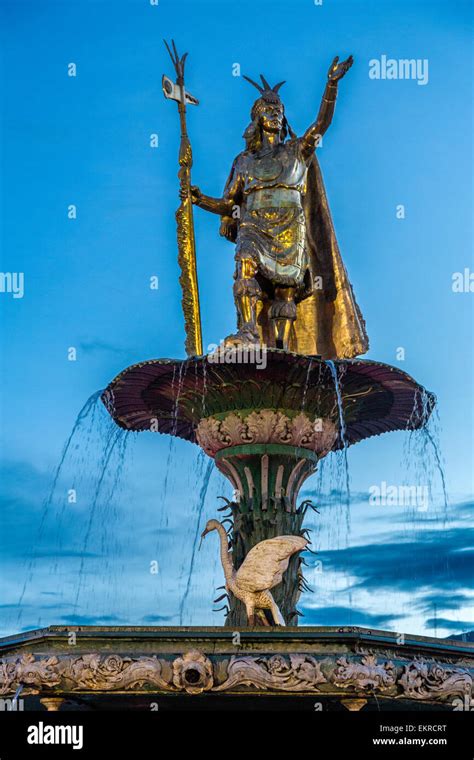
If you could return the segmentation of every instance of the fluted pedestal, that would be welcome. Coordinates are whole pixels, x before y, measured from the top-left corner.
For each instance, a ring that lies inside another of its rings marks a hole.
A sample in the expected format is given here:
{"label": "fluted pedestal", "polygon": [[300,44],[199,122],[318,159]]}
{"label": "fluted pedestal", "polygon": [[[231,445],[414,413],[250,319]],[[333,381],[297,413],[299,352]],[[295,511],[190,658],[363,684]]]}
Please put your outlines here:
{"label": "fluted pedestal", "polygon": [[[235,498],[230,506],[232,522],[230,537],[234,567],[238,569],[251,549],[260,541],[282,535],[303,535],[302,529],[305,509],[297,506],[298,493],[302,484],[316,469],[317,454],[302,448],[275,444],[248,444],[222,450],[216,454],[215,461],[218,468],[232,482]],[[293,556],[282,582],[272,592],[287,624],[295,625],[297,621],[297,602],[304,582],[300,556]],[[231,596],[230,611],[226,618],[226,625],[234,627],[247,625],[247,620],[244,607],[240,601]]]}

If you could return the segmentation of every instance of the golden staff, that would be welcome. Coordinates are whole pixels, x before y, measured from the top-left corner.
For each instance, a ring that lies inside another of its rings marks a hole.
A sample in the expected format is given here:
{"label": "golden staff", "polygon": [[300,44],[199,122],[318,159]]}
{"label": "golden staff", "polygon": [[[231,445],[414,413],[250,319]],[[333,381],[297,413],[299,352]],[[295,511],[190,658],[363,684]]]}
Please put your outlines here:
{"label": "golden staff", "polygon": [[181,203],[176,212],[178,252],[178,260],[181,270],[179,281],[182,289],[182,305],[185,322],[186,339],[185,346],[188,357],[203,355],[199,295],[197,275],[193,209],[191,194],[191,180],[192,152],[186,126],[186,104],[198,105],[199,101],[185,90],[184,77],[184,70],[187,52],[180,58],[173,40],[170,47],[165,40],[164,42],[176,71],[176,84],[164,75],[162,79],[162,87],[165,97],[177,101],[180,120],[181,136],[179,155],[179,173]]}

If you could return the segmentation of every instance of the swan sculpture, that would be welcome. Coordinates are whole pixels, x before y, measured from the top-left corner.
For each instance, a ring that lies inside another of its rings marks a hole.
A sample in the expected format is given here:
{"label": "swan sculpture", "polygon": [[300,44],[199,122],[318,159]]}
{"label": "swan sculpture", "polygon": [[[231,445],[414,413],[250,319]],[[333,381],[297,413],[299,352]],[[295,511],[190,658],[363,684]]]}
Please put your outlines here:
{"label": "swan sculpture", "polygon": [[270,591],[282,581],[283,574],[287,569],[291,556],[305,549],[309,541],[301,536],[285,535],[261,541],[250,550],[240,568],[236,572],[233,566],[231,553],[228,549],[228,540],[225,528],[218,520],[212,519],[207,522],[205,529],[201,535],[201,540],[211,531],[216,530],[220,538],[220,555],[226,583],[226,590],[242,601],[245,606],[249,626],[254,626],[257,615],[264,624],[268,624],[263,610],[270,610],[274,625],[285,626],[285,621]]}

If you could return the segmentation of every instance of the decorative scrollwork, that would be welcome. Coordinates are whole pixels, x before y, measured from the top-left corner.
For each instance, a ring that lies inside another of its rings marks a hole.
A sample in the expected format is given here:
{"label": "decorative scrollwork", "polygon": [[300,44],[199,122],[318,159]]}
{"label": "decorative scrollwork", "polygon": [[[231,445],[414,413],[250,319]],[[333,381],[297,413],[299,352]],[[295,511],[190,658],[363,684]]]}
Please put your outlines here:
{"label": "decorative scrollwork", "polygon": [[162,675],[163,662],[155,657],[123,658],[115,654],[104,657],[96,653],[73,657],[51,657],[39,659],[29,653],[14,661],[3,661],[0,665],[0,693],[5,694],[13,691],[21,685],[26,686],[23,693],[37,693],[46,688],[57,687],[65,691],[89,690],[96,691],[112,691],[139,688],[145,684],[168,690],[173,687]]}
{"label": "decorative scrollwork", "polygon": [[309,655],[289,655],[289,658],[279,655],[268,657],[234,656],[229,662],[226,681],[218,686],[214,687],[214,691],[223,691],[246,685],[254,686],[259,689],[281,690],[287,692],[298,692],[317,691],[317,685],[326,682],[319,662]]}
{"label": "decorative scrollwork", "polygon": [[361,696],[368,697],[376,692],[387,697],[433,702],[441,702],[471,696],[473,678],[468,669],[445,663],[429,662],[416,658],[409,662],[378,661],[376,654],[366,654],[360,658],[342,657],[337,659],[328,654],[317,658],[307,653],[260,655],[235,655],[227,659],[224,655],[209,657],[194,649],[175,658],[163,657],[123,657],[117,654],[102,655],[98,653],[83,654],[79,656],[59,656],[38,657],[31,653],[0,660],[0,695],[12,694],[23,685],[22,695],[43,694],[49,695],[80,692],[159,691],[176,693],[185,692],[191,695],[206,692],[239,692],[244,687],[277,692],[294,693],[347,694],[349,689]]}
{"label": "decorative scrollwork", "polygon": [[422,660],[415,660],[404,667],[399,683],[402,689],[402,695],[413,699],[442,698],[452,698],[458,696],[462,697],[472,693],[473,678],[467,670],[461,668],[445,666],[441,667],[438,663],[428,663]]}
{"label": "decorative scrollwork", "polygon": [[375,655],[368,654],[362,657],[360,662],[346,659],[346,657],[340,658],[336,661],[336,667],[332,674],[331,681],[336,685],[345,689],[351,687],[362,690],[378,690],[382,691],[395,686],[397,677],[397,670],[395,666],[391,661],[387,662],[379,663]]}

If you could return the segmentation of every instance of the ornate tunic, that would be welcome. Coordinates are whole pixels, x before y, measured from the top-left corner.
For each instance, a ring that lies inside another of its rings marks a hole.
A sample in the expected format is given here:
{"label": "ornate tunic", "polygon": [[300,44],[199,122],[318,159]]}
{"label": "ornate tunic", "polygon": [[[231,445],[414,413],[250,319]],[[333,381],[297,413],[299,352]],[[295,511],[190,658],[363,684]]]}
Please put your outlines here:
{"label": "ornate tunic", "polygon": [[286,286],[301,286],[308,267],[308,256],[305,243],[306,233],[302,198],[306,191],[307,171],[309,160],[304,158],[300,139],[294,139],[278,144],[271,152],[261,155],[245,151],[237,157],[224,196],[236,202],[240,199],[241,215],[236,242],[236,261],[249,257],[257,264],[259,272],[274,283]]}

